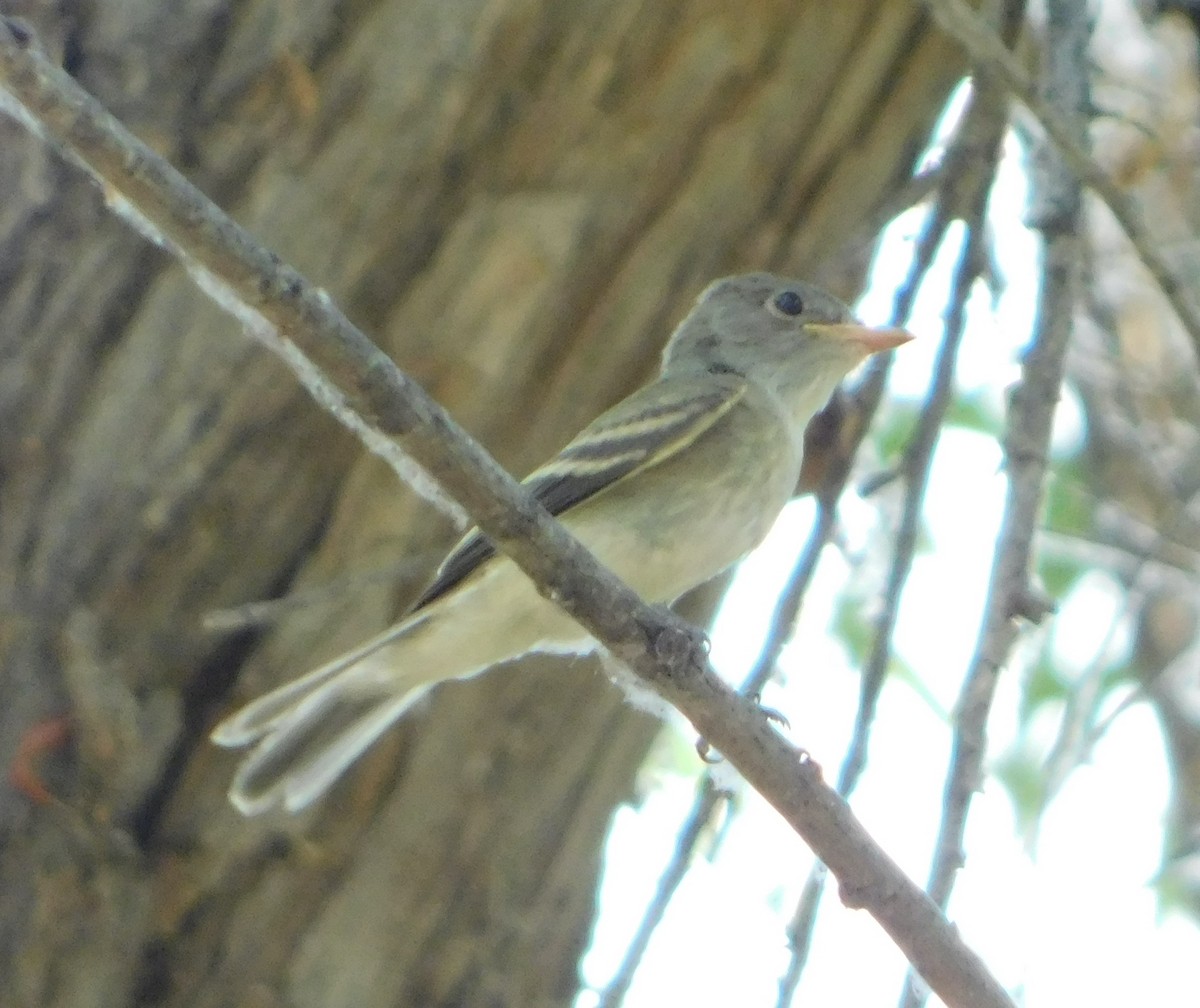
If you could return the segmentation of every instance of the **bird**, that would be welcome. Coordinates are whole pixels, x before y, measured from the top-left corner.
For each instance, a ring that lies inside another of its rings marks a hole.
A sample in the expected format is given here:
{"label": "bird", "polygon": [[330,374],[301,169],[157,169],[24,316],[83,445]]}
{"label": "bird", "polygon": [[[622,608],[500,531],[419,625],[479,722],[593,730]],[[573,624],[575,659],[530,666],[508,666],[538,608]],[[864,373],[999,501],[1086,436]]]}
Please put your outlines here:
{"label": "bird", "polygon": [[[809,284],[761,271],[722,278],[708,285],[666,343],[659,376],[599,416],[548,462],[525,478],[523,486],[599,559],[649,603],[667,604],[733,565],[760,543],[798,485],[806,427],[846,375],[870,355],[900,346],[913,338],[904,328],[863,326],[840,300]],[[249,748],[234,775],[228,794],[236,809],[249,816],[279,807],[295,813],[313,804],[374,741],[440,681],[471,678],[497,664],[532,652],[585,653],[598,646],[585,630],[551,602],[475,528],[450,552],[421,596],[393,626],[362,645],[259,698],[217,724],[210,736],[222,748]]]}

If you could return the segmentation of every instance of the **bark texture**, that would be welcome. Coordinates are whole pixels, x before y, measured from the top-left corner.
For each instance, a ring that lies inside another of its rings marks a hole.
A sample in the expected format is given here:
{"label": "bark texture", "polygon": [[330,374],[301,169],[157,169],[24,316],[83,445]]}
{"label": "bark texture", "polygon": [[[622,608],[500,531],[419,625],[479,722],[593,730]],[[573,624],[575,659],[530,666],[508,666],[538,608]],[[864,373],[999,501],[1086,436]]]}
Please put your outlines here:
{"label": "bark texture", "polygon": [[[626,798],[656,726],[627,707],[588,662],[533,661],[470,684],[446,686],[371,752],[321,807],[302,819],[241,820],[223,801],[232,761],[204,738],[217,714],[386,626],[455,534],[305,397],[279,363],[246,339],[157,251],[130,234],[78,174],[5,119],[0,129],[0,762],[32,766],[51,796],[0,783],[0,1003],[18,1006],[163,1005],[553,1005],[570,1003],[588,931],[607,821]],[[143,3],[11,4],[86,87],[285,258],[314,278],[514,471],[524,472],[651,372],[670,327],[708,279],[740,268],[780,268],[852,295],[867,257],[873,216],[905,180],[962,65],[913,3],[604,3],[441,0],[275,3],[196,0]],[[306,587],[338,586],[270,631],[216,636],[201,625],[211,610]],[[66,742],[30,756],[45,720],[66,716]]]}

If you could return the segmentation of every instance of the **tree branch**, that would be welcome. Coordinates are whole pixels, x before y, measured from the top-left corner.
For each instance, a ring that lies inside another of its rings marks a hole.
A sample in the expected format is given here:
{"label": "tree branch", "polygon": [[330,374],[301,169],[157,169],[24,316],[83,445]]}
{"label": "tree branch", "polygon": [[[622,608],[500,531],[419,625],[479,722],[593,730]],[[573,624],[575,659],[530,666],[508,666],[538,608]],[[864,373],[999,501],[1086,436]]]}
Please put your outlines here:
{"label": "tree branch", "polygon": [[984,71],[1000,82],[1026,106],[1053,142],[1059,155],[1073,176],[1097,194],[1112,214],[1179,319],[1190,339],[1196,356],[1200,361],[1200,307],[1189,295],[1189,287],[1159,250],[1164,245],[1152,237],[1134,204],[1091,156],[1084,136],[1070,118],[1047,97],[1040,93],[1013,55],[1002,45],[994,30],[961,0],[925,0],[926,5],[941,28],[960,43],[973,61]]}
{"label": "tree branch", "polygon": [[[1022,376],[1011,392],[1003,449],[1008,477],[1006,499],[983,619],[975,650],[957,700],[951,761],[944,789],[944,813],[936,842],[927,889],[939,906],[946,906],[964,857],[963,846],[969,806],[982,781],[986,751],[986,727],[999,676],[1017,638],[1019,620],[1040,621],[1050,606],[1033,588],[1029,577],[1034,535],[1041,507],[1053,419],[1061,388],[1081,273],[1079,226],[1082,186],[1075,160],[1062,154],[1058,136],[1053,136],[1054,145],[1046,145],[1033,180],[1033,224],[1042,232],[1044,248],[1043,276],[1033,340],[1022,356]],[[1050,27],[1042,89],[1051,98],[1041,101],[1063,127],[1070,142],[1082,150],[1089,94],[1086,77],[1087,11],[1081,0],[1052,0],[1048,5]],[[915,1008],[926,999],[911,976],[900,998],[901,1008]],[[989,61],[988,75],[996,69]]]}
{"label": "tree branch", "polygon": [[[966,302],[985,261],[986,207],[1008,122],[1007,105],[996,86],[984,78],[974,82],[970,100],[942,162],[932,202],[917,239],[914,260],[894,313],[898,324],[907,319],[921,283],[925,279],[953,221],[962,220],[968,229],[953,277],[943,341],[918,423],[906,448],[902,476],[905,482],[904,502],[896,533],[881,613],[877,619],[868,662],[862,673],[859,700],[852,735],[838,778],[838,792],[848,799],[865,770],[870,736],[887,669],[892,657],[892,641],[905,586],[911,570],[934,451],[950,404],[959,348],[964,335]],[[791,956],[777,1005],[789,1005],[814,938],[817,915],[827,873],[818,863],[809,872],[789,928]],[[1004,36],[1014,35],[1025,12],[1022,0],[1014,0],[1003,11]]]}
{"label": "tree branch", "polygon": [[432,399],[350,323],[325,294],[263,248],[34,48],[32,34],[20,23],[0,19],[0,85],[13,96],[7,109],[93,175],[113,198],[128,202],[127,220],[138,220],[196,276],[212,278],[207,290],[244,322],[256,318],[278,331],[282,348],[294,347],[323,372],[352,408],[374,427],[392,437],[464,507],[480,528],[533,579],[542,593],[558,604],[683,714],[789,822],[839,878],[845,903],[868,909],[942,998],[952,1006],[1012,1006],[1003,989],[924,893],[878,847],[836,793],[823,782],[820,767],[775,732],[762,712],[712,673],[695,632],[663,610],[646,606],[541,509]]}

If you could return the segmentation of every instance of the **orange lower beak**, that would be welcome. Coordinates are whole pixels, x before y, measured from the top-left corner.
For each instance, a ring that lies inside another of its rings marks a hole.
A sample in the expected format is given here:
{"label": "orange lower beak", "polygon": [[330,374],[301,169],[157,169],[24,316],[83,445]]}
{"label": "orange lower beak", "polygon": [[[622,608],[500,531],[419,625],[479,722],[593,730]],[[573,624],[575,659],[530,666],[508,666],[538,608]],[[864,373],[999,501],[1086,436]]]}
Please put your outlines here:
{"label": "orange lower beak", "polygon": [[867,355],[895,348],[910,341],[915,337],[905,329],[892,327],[872,327],[857,323],[823,324],[811,323],[806,327],[822,336],[846,342],[858,344]]}

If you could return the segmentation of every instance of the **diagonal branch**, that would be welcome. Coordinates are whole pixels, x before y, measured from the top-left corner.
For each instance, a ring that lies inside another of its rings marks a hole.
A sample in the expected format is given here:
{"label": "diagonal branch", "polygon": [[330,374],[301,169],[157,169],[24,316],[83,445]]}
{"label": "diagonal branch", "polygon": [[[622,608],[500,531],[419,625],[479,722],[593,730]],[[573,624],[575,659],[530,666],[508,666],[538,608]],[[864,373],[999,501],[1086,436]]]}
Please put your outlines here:
{"label": "diagonal branch", "polygon": [[87,171],[128,206],[126,219],[138,221],[196,276],[209,278],[208,290],[245,322],[256,318],[275,329],[282,349],[292,348],[321,370],[350,408],[393,439],[469,512],[471,519],[552,599],[690,720],[803,837],[840,880],[844,901],[868,909],[948,1005],[1012,1007],[1007,994],[929,899],[874,842],[843,800],[823,782],[820,767],[779,735],[756,705],[741,697],[712,672],[694,631],[662,610],[646,606],[541,509],[427,394],[351,324],[326,295],[256,242],[35,49],[32,34],[20,23],[0,19],[0,87],[11,95],[7,109]]}
{"label": "diagonal branch", "polygon": [[[1153,238],[1132,201],[1093,159],[1076,124],[1049,98],[1040,93],[1013,55],[1004,48],[994,30],[961,0],[923,0],[944,32],[957,40],[977,65],[1005,87],[1027,107],[1053,142],[1058,154],[1073,176],[1097,194],[1112,214],[1179,319],[1191,340],[1196,354],[1200,360],[1200,307],[1189,295],[1189,287],[1161,251],[1162,244]],[[1083,74],[1088,64],[1083,61],[1077,71]],[[1055,45],[1052,38],[1046,48]]]}

